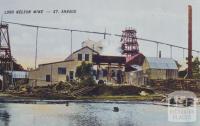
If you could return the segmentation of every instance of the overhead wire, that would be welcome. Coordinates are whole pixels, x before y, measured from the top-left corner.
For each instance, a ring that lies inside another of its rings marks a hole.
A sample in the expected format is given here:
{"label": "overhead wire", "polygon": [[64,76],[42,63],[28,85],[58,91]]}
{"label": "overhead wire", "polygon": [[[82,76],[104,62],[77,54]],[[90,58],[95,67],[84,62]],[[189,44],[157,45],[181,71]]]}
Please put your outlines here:
{"label": "overhead wire", "polygon": [[[18,25],[29,27],[33,27],[46,29],[59,30],[63,30],[71,32],[81,32],[86,33],[97,34],[104,35],[104,37],[107,35],[111,36],[112,34],[112,36],[123,37],[122,35],[109,33],[105,31],[105,32],[90,31],[86,30],[73,29],[63,28],[52,27],[37,25],[33,25],[21,23],[16,22],[4,21],[5,20],[1,21],[4,23]],[[136,38],[139,40],[140,40],[153,43],[157,44],[166,45],[172,47],[179,48],[184,50],[188,50],[188,48],[184,47],[171,44],[160,41],[153,40],[139,37]],[[198,53],[200,53],[200,51],[198,50],[194,50],[194,49],[191,51]]]}

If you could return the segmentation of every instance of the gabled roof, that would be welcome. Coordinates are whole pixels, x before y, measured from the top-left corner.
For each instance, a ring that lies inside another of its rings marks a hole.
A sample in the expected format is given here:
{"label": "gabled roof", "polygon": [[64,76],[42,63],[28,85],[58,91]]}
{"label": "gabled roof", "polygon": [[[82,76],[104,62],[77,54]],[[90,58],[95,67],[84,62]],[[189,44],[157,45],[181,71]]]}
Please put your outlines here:
{"label": "gabled roof", "polygon": [[92,51],[97,54],[100,54],[98,52],[91,48],[87,46],[85,46],[75,51],[66,58],[65,61],[70,60],[72,60],[72,54],[74,54],[80,51],[81,50],[85,49],[86,48],[90,49]]}
{"label": "gabled roof", "polygon": [[174,60],[171,58],[164,58],[150,57],[146,57],[146,59],[148,63],[150,68],[157,69],[178,69],[176,64],[175,60]]}
{"label": "gabled roof", "polygon": [[87,46],[85,46],[79,49],[74,52],[73,53],[73,54],[79,52],[79,51],[84,49],[87,48],[98,54],[98,52],[91,48]]}

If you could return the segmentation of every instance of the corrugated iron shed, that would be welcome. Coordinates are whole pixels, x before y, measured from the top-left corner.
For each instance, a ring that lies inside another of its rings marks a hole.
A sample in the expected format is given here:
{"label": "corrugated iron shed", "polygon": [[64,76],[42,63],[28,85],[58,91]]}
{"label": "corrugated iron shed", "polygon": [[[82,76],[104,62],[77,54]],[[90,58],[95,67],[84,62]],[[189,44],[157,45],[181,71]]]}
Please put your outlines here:
{"label": "corrugated iron shed", "polygon": [[150,68],[157,69],[178,69],[175,61],[171,58],[164,58],[150,57],[146,57],[146,59],[148,63]]}
{"label": "corrugated iron shed", "polygon": [[15,78],[22,79],[28,78],[28,72],[26,71],[6,71],[12,75],[12,78],[14,78],[17,79]]}

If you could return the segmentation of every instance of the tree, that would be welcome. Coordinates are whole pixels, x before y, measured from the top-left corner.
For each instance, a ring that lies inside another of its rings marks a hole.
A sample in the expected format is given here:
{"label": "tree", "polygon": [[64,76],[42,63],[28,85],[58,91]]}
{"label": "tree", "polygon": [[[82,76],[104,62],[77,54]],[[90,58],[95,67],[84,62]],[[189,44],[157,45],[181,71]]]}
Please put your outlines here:
{"label": "tree", "polygon": [[193,78],[196,79],[200,79],[200,62],[198,57],[197,57],[193,60],[192,65],[192,70]]}
{"label": "tree", "polygon": [[77,67],[76,72],[75,76],[76,74],[76,78],[77,77],[82,80],[84,80],[92,76],[92,64],[90,63],[81,62],[83,63],[81,65]]}
{"label": "tree", "polygon": [[80,79],[82,84],[87,85],[94,85],[95,83],[94,78],[93,80],[93,75],[92,64],[90,63],[81,62],[83,63],[81,65],[77,67],[75,75],[76,75],[76,77]]}

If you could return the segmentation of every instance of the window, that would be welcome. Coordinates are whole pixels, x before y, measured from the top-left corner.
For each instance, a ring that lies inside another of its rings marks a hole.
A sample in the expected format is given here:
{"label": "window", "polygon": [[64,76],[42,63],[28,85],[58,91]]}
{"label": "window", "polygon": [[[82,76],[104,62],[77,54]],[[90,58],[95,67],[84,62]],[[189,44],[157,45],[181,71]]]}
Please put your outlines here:
{"label": "window", "polygon": [[89,61],[89,54],[85,54],[85,61]]}
{"label": "window", "polygon": [[108,75],[108,71],[105,69],[103,69],[103,77],[106,77]]}
{"label": "window", "polygon": [[111,72],[111,77],[115,77],[115,71],[113,69]]}
{"label": "window", "polygon": [[78,54],[78,61],[82,61],[82,54]]}
{"label": "window", "polygon": [[74,73],[75,72],[71,71],[69,73],[70,78],[69,76],[70,80],[73,80]]}
{"label": "window", "polygon": [[96,76],[97,75],[97,71],[95,70],[93,70],[92,73],[93,76]]}
{"label": "window", "polygon": [[66,72],[66,68],[62,67],[59,67],[58,70],[58,74],[64,74],[65,76]]}
{"label": "window", "polygon": [[46,82],[50,82],[51,80],[51,76],[50,75],[46,75]]}

